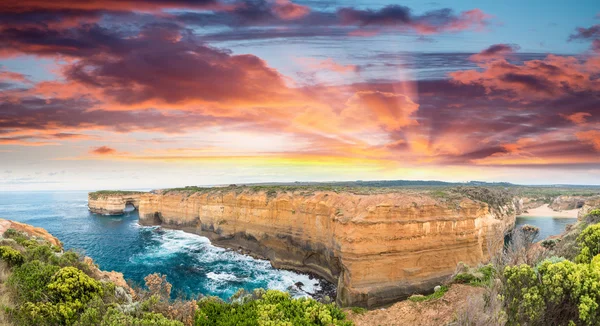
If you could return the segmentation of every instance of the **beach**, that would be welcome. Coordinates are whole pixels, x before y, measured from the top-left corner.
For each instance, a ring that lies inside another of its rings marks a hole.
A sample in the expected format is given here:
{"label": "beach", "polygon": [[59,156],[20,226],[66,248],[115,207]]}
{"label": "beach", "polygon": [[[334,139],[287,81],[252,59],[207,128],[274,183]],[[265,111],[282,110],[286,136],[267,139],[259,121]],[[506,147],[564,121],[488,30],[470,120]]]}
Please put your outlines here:
{"label": "beach", "polygon": [[528,217],[544,217],[565,218],[577,218],[579,209],[559,211],[554,211],[553,209],[549,208],[547,204],[534,209],[530,209],[525,213],[520,214],[519,216]]}

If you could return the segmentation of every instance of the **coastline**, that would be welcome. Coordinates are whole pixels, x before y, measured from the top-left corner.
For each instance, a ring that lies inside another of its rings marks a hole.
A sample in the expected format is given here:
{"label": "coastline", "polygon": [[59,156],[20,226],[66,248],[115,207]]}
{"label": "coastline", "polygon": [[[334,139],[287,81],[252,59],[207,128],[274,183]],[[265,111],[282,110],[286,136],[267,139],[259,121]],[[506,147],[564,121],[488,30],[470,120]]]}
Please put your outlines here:
{"label": "coastline", "polygon": [[568,210],[560,211],[554,211],[553,209],[549,208],[548,203],[537,208],[526,210],[528,211],[517,216],[519,217],[542,217],[565,218],[570,218],[577,219],[579,209]]}

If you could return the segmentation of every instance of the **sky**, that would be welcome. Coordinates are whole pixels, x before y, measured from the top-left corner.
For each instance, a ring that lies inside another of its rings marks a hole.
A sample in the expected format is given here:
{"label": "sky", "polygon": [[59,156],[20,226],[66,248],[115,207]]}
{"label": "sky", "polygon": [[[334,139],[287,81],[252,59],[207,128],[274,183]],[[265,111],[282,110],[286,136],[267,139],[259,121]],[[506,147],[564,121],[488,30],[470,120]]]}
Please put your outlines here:
{"label": "sky", "polygon": [[523,184],[600,184],[600,3],[596,1],[435,1],[347,0],[68,0],[0,1],[0,191],[42,190],[148,189],[183,186],[267,182],[372,180],[502,181]]}

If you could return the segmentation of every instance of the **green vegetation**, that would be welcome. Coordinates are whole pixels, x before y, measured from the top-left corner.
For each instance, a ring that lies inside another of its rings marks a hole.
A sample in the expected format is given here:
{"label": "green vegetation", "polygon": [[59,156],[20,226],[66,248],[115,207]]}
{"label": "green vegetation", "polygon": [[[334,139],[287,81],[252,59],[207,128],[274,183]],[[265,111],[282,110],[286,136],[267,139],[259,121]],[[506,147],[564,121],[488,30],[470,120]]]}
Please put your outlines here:
{"label": "green vegetation", "polygon": [[307,325],[347,326],[352,325],[340,308],[331,303],[325,304],[308,298],[294,299],[287,293],[271,290],[256,290],[251,294],[240,290],[228,303],[218,298],[208,297],[197,300],[171,299],[171,286],[164,276],[156,274],[148,275],[145,279],[145,289],[136,289],[135,294],[110,282],[97,279],[95,274],[78,253],[71,251],[64,252],[43,240],[31,238],[26,234],[10,229],[5,232],[0,249],[0,266],[8,276],[5,282],[0,284],[7,292],[9,305],[2,307],[3,317],[14,325],[62,325],[85,326],[99,325],[104,326],[144,326],[257,325]]}
{"label": "green vegetation", "polygon": [[449,287],[447,286],[441,286],[440,290],[434,292],[434,293],[427,295],[414,295],[408,298],[408,300],[415,302],[421,302],[428,301],[441,298],[449,289]]}
{"label": "green vegetation", "polygon": [[496,273],[494,267],[490,264],[476,268],[472,269],[465,265],[464,271],[458,273],[452,278],[453,283],[466,284],[476,286],[485,286],[489,284],[493,279]]}
{"label": "green vegetation", "polygon": [[589,263],[596,255],[600,254],[600,224],[596,224],[589,226],[581,232],[577,239],[579,245],[580,251],[575,260],[579,263]]}
{"label": "green vegetation", "polygon": [[[592,224],[578,231],[577,241],[573,245],[577,252],[574,261],[559,257],[549,257],[534,266],[527,264],[514,265],[505,267],[502,274],[503,284],[502,296],[507,318],[507,325],[600,325],[600,224]],[[546,243],[541,246],[554,248],[555,244],[550,246]]]}
{"label": "green vegetation", "polygon": [[368,310],[364,308],[360,307],[351,307],[350,310],[355,314],[363,314],[367,312]]}
{"label": "green vegetation", "polygon": [[101,198],[107,197],[110,196],[125,195],[129,195],[142,194],[146,192],[138,191],[133,191],[111,190],[100,190],[102,191],[97,191],[88,193],[88,197],[95,200]]}
{"label": "green vegetation", "polygon": [[195,325],[204,326],[220,325],[225,326],[248,325],[330,325],[341,326],[352,325],[351,322],[345,320],[345,316],[341,309],[333,304],[323,304],[311,299],[292,299],[288,293],[272,290],[257,290],[252,294],[245,294],[232,303],[227,303],[215,297],[210,297],[199,300],[198,305],[199,309],[195,316]]}

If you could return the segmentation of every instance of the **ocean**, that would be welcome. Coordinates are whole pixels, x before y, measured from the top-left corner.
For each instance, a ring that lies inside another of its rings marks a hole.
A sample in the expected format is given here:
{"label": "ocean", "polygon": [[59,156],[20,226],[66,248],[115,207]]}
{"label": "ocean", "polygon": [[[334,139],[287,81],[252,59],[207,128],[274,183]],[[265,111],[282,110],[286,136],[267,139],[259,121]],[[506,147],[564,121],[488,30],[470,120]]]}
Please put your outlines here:
{"label": "ocean", "polygon": [[[45,229],[63,242],[65,249],[74,249],[92,258],[102,270],[123,272],[125,278],[141,285],[145,276],[152,273],[159,273],[167,275],[167,279],[173,286],[173,294],[196,298],[199,294],[215,296],[227,299],[239,289],[243,288],[250,291],[257,288],[264,288],[290,291],[295,296],[303,296],[321,291],[322,284],[318,279],[302,274],[273,268],[268,261],[255,259],[237,252],[213,246],[207,238],[181,231],[139,225],[137,211],[121,216],[105,216],[89,213],[87,206],[87,192],[0,192],[0,217],[25,223]],[[301,289],[294,285],[298,282],[302,283]]]}
{"label": "ocean", "polygon": [[519,217],[519,215],[516,219],[516,228],[527,224],[532,225],[538,227],[540,231],[537,238],[538,241],[543,240],[550,236],[562,234],[565,230],[567,225],[571,224],[575,224],[578,220],[571,218],[558,218],[545,216],[525,217]]}

